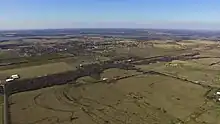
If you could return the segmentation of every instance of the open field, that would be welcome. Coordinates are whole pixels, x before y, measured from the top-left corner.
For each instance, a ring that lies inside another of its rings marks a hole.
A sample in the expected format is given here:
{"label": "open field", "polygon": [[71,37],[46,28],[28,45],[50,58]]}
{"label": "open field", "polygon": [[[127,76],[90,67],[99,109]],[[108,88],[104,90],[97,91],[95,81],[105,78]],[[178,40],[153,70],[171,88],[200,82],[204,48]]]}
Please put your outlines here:
{"label": "open field", "polygon": [[[55,63],[60,62],[64,62],[68,64],[74,68],[75,68],[81,64],[87,64],[100,61],[105,61],[110,59],[108,57],[98,56],[81,56],[63,55],[56,54],[52,55],[47,55],[36,57],[28,57],[14,58],[6,59],[0,58],[3,59],[0,64],[5,63],[13,63],[15,64],[11,64],[4,66],[0,66],[0,69],[3,70],[13,69],[20,68],[35,66],[40,65]],[[1,52],[0,55],[1,57]]]}
{"label": "open field", "polygon": [[[74,68],[78,67],[80,64],[84,65],[93,63],[97,63],[98,61],[99,60],[96,60],[96,56],[76,56],[78,57],[63,59],[62,61],[66,62],[68,64]],[[105,59],[103,56],[102,60],[99,61],[102,61],[103,61],[107,59],[107,56]],[[101,58],[102,57],[97,57],[97,58]]]}
{"label": "open field", "polygon": [[8,52],[7,51],[7,55],[4,55],[8,58],[1,57],[0,60],[0,64],[5,64],[4,66],[0,66],[0,69],[3,70],[18,68],[33,66],[38,65],[50,63],[59,62],[66,60],[64,59],[74,58],[70,55],[56,54],[54,54],[46,55],[30,57],[13,57],[10,53],[10,56]]}
{"label": "open field", "polygon": [[72,70],[72,67],[67,64],[63,62],[58,62],[59,63],[42,64],[44,65],[34,66],[26,67],[14,69],[12,69],[0,71],[0,75],[7,76],[9,76],[13,74],[18,74],[20,75],[22,79],[29,78],[31,78],[41,76],[52,74],[59,73],[67,71]]}
{"label": "open field", "polygon": [[[110,57],[100,57],[103,61],[111,59],[111,57],[116,57],[120,56],[127,57],[134,56],[138,58],[136,64],[132,58],[130,64],[127,60],[122,64],[137,68],[133,70],[120,69],[115,67],[104,70],[101,74],[97,73],[81,77],[64,85],[45,88],[27,92],[17,93],[9,97],[10,103],[11,118],[13,124],[103,124],[220,124],[220,103],[208,98],[208,94],[212,94],[220,89],[220,50],[217,48],[219,43],[196,40],[191,41],[171,42],[148,41],[154,44],[150,46],[123,48],[117,47]],[[86,56],[65,58],[61,61],[48,64],[43,64],[36,66],[31,66],[20,68],[0,71],[0,75],[10,75],[14,73],[20,74],[22,78],[30,78],[47,74],[59,73],[74,69],[81,64],[97,63],[102,60],[97,60],[97,56]],[[176,56],[196,52],[200,53],[189,59],[179,59]],[[160,60],[152,61],[150,57],[156,56],[163,56],[165,61]],[[168,58],[174,55],[175,60]],[[139,63],[137,62],[142,60],[147,63]],[[110,80],[103,81],[103,77]]]}
{"label": "open field", "polygon": [[216,65],[211,66],[209,65],[216,61],[219,61],[214,59],[213,61],[210,61],[210,59],[207,60],[205,59],[198,60],[180,61],[173,61],[169,63],[157,63],[149,65],[138,65],[137,67],[147,71],[147,70],[151,70],[169,74],[180,77],[188,79],[194,81],[209,85],[219,85],[220,87],[220,74],[219,69],[220,71],[220,67],[218,64]]}
{"label": "open field", "polygon": [[90,76],[83,76],[85,77],[81,77],[76,80],[77,83],[81,84],[94,83],[98,81],[100,81]]}
{"label": "open field", "polygon": [[[169,124],[186,121],[189,116],[195,111],[197,111],[200,107],[204,107],[206,103],[206,99],[203,95],[208,91],[200,86],[183,82],[165,77],[159,76],[144,75],[142,76],[133,77],[121,80],[113,84],[106,84],[100,83],[76,87],[69,85],[57,86],[29,92],[16,94],[11,97],[11,104],[12,120],[14,124],[27,123],[36,123],[40,124],[55,123],[69,124],[74,123],[80,124],[87,123],[93,124],[100,123],[111,123],[118,124],[125,123],[129,124],[154,123],[162,123]],[[29,114],[29,113],[34,111],[35,115]],[[190,123],[193,120],[189,120]]]}
{"label": "open field", "polygon": [[126,70],[115,68],[109,68],[111,69],[104,70],[104,71],[101,75],[102,78],[110,78],[111,79],[119,77],[123,77],[137,74],[139,73],[133,70]]}
{"label": "open field", "polygon": [[[122,48],[116,49],[116,53],[118,53],[115,55],[121,56],[125,56],[129,55],[131,56],[146,57],[160,56],[165,55],[171,55],[180,54],[184,52],[180,50],[182,49],[171,49],[155,47],[147,47],[145,48]],[[174,52],[175,50],[175,54]]]}

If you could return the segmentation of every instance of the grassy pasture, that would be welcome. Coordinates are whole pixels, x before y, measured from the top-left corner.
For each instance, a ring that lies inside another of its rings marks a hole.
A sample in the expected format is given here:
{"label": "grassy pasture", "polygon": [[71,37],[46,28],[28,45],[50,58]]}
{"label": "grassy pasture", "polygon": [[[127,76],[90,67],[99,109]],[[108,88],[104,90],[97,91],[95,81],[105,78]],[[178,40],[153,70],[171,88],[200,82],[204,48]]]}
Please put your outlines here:
{"label": "grassy pasture", "polygon": [[199,56],[204,56],[208,57],[206,56],[211,57],[220,57],[220,52],[219,48],[213,48],[206,50],[207,49],[201,50],[200,49],[200,53],[201,55]]}
{"label": "grassy pasture", "polygon": [[121,80],[114,84],[99,83],[90,85],[83,85],[79,87],[75,87],[71,85],[56,86],[28,92],[15,94],[10,98],[13,104],[11,105],[12,119],[13,123],[37,123],[41,124],[61,122],[66,124],[77,123],[75,124],[88,123],[92,124],[101,123],[110,123],[119,124],[123,123],[132,124],[148,123],[169,124],[180,121],[179,119],[183,120],[196,110],[203,104],[205,100],[204,96],[206,89],[196,85],[160,76],[141,75],[141,76],[133,77]]}
{"label": "grassy pasture", "polygon": [[19,68],[12,69],[0,71],[0,75],[9,76],[13,74],[18,74],[20,75],[22,79],[27,78],[32,78],[34,77],[47,75],[52,74],[59,73],[67,71],[72,70],[72,69],[73,68],[64,62],[60,62],[56,63],[44,64],[42,65],[34,66]]}
{"label": "grassy pasture", "polygon": [[[50,123],[71,124],[73,123],[78,124],[147,124],[216,124],[220,123],[220,113],[219,104],[213,102],[208,100],[205,95],[209,89],[199,85],[164,76],[142,74],[144,75],[141,75],[119,80],[109,84],[103,83],[92,83],[98,81],[92,77],[88,76],[79,78],[76,82],[84,84],[88,83],[90,85],[78,85],[78,86],[69,84],[15,94],[10,97],[11,105],[10,109],[11,111],[12,123],[25,124],[46,124]],[[187,78],[188,80],[197,81],[211,85],[220,86],[220,65],[218,64],[210,66],[210,64],[220,61],[218,58],[209,58],[207,59],[203,59],[183,61],[176,60],[171,62],[162,62],[146,65],[137,65],[136,67],[146,71],[152,70],[177,76]],[[213,42],[211,43],[204,41],[183,41],[176,44],[169,44],[158,42],[156,43],[155,47],[137,48],[120,48],[116,49],[116,56],[125,56],[132,55],[142,57],[147,57],[161,55],[178,55],[187,51],[179,51],[181,46],[185,48],[193,48],[186,52],[194,52],[195,49],[201,53],[201,56],[219,56],[219,50],[215,48],[213,49],[205,50],[207,45],[214,46],[217,44]],[[58,73],[69,69],[73,69],[81,63],[84,64],[95,62],[95,57],[78,57],[76,58],[68,58],[61,62],[50,64],[45,64],[37,66],[27,67],[21,68],[22,75],[30,74],[23,78],[30,78],[39,74],[52,73]],[[112,68],[106,70],[100,74],[101,78],[111,78],[127,76],[140,73],[135,71]],[[0,71],[0,74],[10,74],[11,70]],[[36,72],[30,71],[32,70],[37,70]]]}
{"label": "grassy pasture", "polygon": [[[220,71],[219,73],[220,67],[219,69],[218,65],[210,66],[208,65],[215,61],[209,62],[211,61],[203,59],[201,60],[196,60],[182,61],[176,60],[169,63],[157,63],[149,65],[137,65],[137,67],[147,71],[148,70],[152,70],[160,72],[165,73],[171,74],[179,77],[186,78],[193,81],[199,81],[199,82],[211,85],[219,85],[220,87]],[[216,61],[218,61],[217,59]]]}
{"label": "grassy pasture", "polygon": [[155,44],[154,47],[159,48],[167,49],[171,49],[175,50],[176,49],[180,49],[185,48],[178,44]]}
{"label": "grassy pasture", "polygon": [[92,83],[99,81],[98,80],[93,78],[90,76],[83,76],[85,77],[81,77],[76,80],[76,82],[81,84]]}
{"label": "grassy pasture", "polygon": [[137,74],[139,73],[133,70],[126,70],[115,68],[109,68],[111,69],[104,70],[104,71],[101,75],[102,78],[111,78],[109,79],[120,77],[130,76],[131,75]]}
{"label": "grassy pasture", "polygon": [[151,57],[155,56],[170,55],[174,55],[183,53],[184,52],[180,50],[182,49],[176,48],[178,49],[171,48],[165,47],[167,48],[159,47],[154,47],[148,46],[145,48],[120,48],[116,49],[116,55],[119,56],[124,56],[122,55],[126,56],[128,55],[142,57]]}
{"label": "grassy pasture", "polygon": [[173,116],[182,120],[191,113],[204,103],[205,99],[203,96],[207,90],[199,86],[192,84],[187,83],[174,79],[172,79],[160,76],[140,76],[138,77],[130,78],[123,80],[119,81],[119,83],[117,83],[117,87],[121,89],[125,92],[132,92],[143,95],[147,102],[156,107],[162,108],[167,111],[167,113]]}

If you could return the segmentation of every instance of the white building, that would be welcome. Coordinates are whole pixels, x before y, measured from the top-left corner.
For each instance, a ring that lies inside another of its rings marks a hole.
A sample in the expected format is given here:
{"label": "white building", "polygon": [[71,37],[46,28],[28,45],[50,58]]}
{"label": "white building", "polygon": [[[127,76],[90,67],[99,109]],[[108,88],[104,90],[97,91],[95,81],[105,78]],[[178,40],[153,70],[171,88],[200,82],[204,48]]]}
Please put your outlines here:
{"label": "white building", "polygon": [[220,95],[220,92],[216,92],[216,95]]}
{"label": "white building", "polygon": [[105,81],[109,79],[108,78],[104,78],[101,80]]}
{"label": "white building", "polygon": [[18,74],[13,74],[15,75],[11,75],[11,79],[19,79],[20,78]]}
{"label": "white building", "polygon": [[6,79],[6,82],[10,82],[14,80],[15,79],[8,78],[10,79]]}
{"label": "white building", "polygon": [[133,60],[129,59],[128,62],[131,62]]}

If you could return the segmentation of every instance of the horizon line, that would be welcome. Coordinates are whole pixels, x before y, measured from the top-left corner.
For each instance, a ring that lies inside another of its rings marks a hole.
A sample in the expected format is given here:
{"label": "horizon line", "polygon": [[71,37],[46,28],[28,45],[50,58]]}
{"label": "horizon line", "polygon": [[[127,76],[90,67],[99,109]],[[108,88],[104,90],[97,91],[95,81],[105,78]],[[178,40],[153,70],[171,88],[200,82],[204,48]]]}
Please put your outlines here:
{"label": "horizon line", "polygon": [[38,30],[36,31],[41,30],[71,30],[78,29],[76,30],[85,29],[126,29],[141,30],[181,30],[185,31],[183,30],[188,31],[213,31],[215,32],[220,31],[220,29],[198,29],[194,28],[196,29],[188,28],[189,29],[185,28],[187,29],[175,28],[128,28],[130,27],[126,28],[119,28],[101,27],[97,28],[91,27],[85,28],[87,27],[83,27],[81,28],[30,28],[24,29],[26,28],[22,29],[0,29],[0,32],[5,31],[31,31]]}

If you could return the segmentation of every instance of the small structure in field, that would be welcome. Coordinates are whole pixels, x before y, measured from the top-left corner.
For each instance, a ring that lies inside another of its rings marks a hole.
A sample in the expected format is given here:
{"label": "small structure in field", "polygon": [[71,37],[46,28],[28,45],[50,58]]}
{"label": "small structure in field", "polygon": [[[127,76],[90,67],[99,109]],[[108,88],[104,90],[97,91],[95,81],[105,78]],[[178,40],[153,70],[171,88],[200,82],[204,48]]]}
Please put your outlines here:
{"label": "small structure in field", "polygon": [[216,95],[220,95],[220,94],[219,90],[217,93],[216,91]]}
{"label": "small structure in field", "polygon": [[12,75],[5,80],[6,82],[10,82],[20,78],[21,77],[17,74],[14,74]]}
{"label": "small structure in field", "polygon": [[81,67],[83,67],[83,64],[78,65]]}
{"label": "small structure in field", "polygon": [[19,79],[21,77],[17,74],[14,74],[13,76],[12,74],[10,78],[13,79]]}
{"label": "small structure in field", "polygon": [[104,81],[108,80],[108,78],[102,78],[103,82]]}
{"label": "small structure in field", "polygon": [[168,66],[173,67],[177,67],[179,65],[176,63],[166,63],[168,64],[164,64],[168,67]]}
{"label": "small structure in field", "polygon": [[133,60],[130,59],[126,61],[130,62]]}
{"label": "small structure in field", "polygon": [[197,84],[201,83],[199,81],[195,81],[196,85]]}
{"label": "small structure in field", "polygon": [[14,79],[9,78],[4,81],[9,82],[10,82],[14,80]]}

